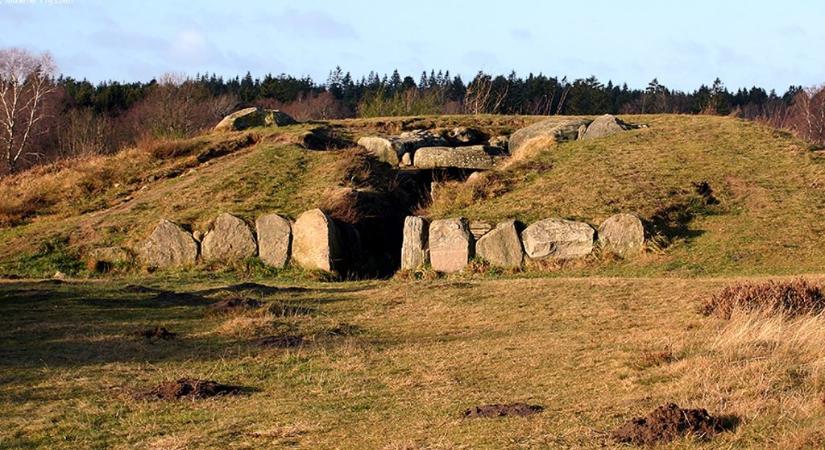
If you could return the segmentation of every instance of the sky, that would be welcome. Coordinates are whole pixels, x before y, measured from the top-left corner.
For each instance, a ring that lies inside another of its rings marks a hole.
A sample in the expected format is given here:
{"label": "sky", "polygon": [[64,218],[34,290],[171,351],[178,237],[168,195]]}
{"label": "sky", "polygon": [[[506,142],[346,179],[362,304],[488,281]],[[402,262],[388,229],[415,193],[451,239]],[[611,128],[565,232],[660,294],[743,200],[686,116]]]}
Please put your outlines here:
{"label": "sky", "polygon": [[586,2],[503,0],[490,1],[410,0],[399,1],[333,0],[210,1],[0,0],[0,46],[52,52],[63,75],[92,80],[145,81],[169,72],[181,74],[216,73],[224,76],[277,74],[308,75],[322,83],[336,65],[358,78],[372,71],[390,74],[394,68],[417,79],[423,70],[442,69],[469,79],[480,70],[493,74],[538,73],[575,79],[594,75],[601,80],[643,88],[653,78],[672,89],[692,90],[719,77],[730,88],[758,86],[783,92],[790,84],[807,86],[825,83],[825,6],[821,0],[745,1],[694,0],[683,2],[590,0]]}

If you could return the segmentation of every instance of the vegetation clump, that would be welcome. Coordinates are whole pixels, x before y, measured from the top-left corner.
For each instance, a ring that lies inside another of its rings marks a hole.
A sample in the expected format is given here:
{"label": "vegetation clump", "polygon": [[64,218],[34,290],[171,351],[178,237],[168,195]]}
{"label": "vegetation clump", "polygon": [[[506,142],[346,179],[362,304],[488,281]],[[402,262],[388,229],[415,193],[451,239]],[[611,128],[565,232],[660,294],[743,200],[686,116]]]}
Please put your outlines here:
{"label": "vegetation clump", "polygon": [[792,281],[770,281],[762,283],[739,283],[727,287],[707,300],[702,307],[703,314],[708,315],[712,314],[725,319],[730,319],[734,312],[738,310],[764,313],[768,315],[782,314],[792,316],[807,314],[817,314],[825,311],[825,299],[820,287],[804,279],[800,278]]}

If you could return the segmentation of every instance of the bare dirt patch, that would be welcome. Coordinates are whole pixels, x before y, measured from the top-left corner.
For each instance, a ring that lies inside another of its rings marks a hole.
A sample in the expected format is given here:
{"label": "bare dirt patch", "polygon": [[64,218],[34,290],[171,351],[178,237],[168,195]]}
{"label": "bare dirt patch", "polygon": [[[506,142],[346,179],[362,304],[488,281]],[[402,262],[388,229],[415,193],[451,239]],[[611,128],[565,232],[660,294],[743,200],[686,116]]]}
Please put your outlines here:
{"label": "bare dirt patch", "polygon": [[301,346],[305,341],[304,336],[287,334],[285,335],[279,335],[264,337],[259,342],[259,346],[270,348],[292,348]]}
{"label": "bare dirt patch", "polygon": [[262,307],[261,301],[252,298],[238,297],[230,297],[219,301],[209,306],[210,311],[215,314],[229,314],[252,310]]}
{"label": "bare dirt patch", "polygon": [[771,281],[759,283],[739,283],[727,287],[707,300],[702,306],[701,312],[705,315],[715,315],[724,319],[730,319],[732,314],[737,310],[770,314],[785,314],[791,316],[806,314],[817,314],[825,311],[825,298],[820,287],[804,279],[800,278],[792,281]]}
{"label": "bare dirt patch", "polygon": [[524,403],[512,403],[510,404],[493,404],[477,406],[471,408],[464,411],[463,416],[466,418],[484,418],[507,417],[511,417],[515,416],[519,417],[528,416],[540,413],[545,409],[539,405],[531,405]]}
{"label": "bare dirt patch", "polygon": [[655,409],[648,416],[635,418],[625,423],[611,433],[613,438],[616,442],[640,445],[651,445],[670,442],[676,439],[690,435],[703,439],[711,437],[730,428],[729,420],[712,416],[704,409],[684,409],[673,403],[669,403]]}
{"label": "bare dirt patch", "polygon": [[137,394],[135,398],[147,400],[166,400],[189,399],[193,400],[219,396],[234,395],[240,394],[243,391],[241,387],[221,384],[213,381],[188,378],[182,378],[175,381],[163,383],[149,390]]}
{"label": "bare dirt patch", "polygon": [[148,329],[144,330],[138,333],[140,337],[149,340],[172,340],[176,338],[179,334],[172,332],[168,331],[166,327],[155,327]]}

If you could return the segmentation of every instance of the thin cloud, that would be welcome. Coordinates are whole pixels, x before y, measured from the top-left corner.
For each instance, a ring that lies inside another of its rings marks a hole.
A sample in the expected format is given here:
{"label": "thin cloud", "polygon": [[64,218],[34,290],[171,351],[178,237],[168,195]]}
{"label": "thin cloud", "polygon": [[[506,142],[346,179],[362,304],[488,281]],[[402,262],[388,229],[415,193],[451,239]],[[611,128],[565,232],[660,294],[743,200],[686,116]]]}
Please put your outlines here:
{"label": "thin cloud", "polygon": [[270,24],[288,31],[292,34],[307,37],[312,37],[324,39],[356,39],[358,35],[353,27],[343,22],[339,21],[329,14],[319,11],[301,11],[289,9],[284,12],[270,18]]}

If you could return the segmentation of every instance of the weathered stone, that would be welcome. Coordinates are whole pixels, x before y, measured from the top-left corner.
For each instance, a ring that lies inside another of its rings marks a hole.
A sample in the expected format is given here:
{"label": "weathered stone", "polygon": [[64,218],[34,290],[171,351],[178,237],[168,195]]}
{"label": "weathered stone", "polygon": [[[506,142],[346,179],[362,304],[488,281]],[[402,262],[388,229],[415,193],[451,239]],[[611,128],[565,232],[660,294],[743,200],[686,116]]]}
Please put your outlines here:
{"label": "weathered stone", "polygon": [[612,216],[607,219],[600,225],[598,233],[598,241],[603,250],[609,252],[622,256],[628,256],[639,253],[642,249],[644,241],[644,228],[640,219],[632,214],[621,213]]}
{"label": "weathered stone", "polygon": [[493,226],[490,222],[477,220],[473,220],[469,222],[469,229],[476,243],[480,238],[493,229]]}
{"label": "weathered stone", "polygon": [[583,124],[583,125],[580,126],[577,132],[577,135],[576,139],[579,140],[583,139],[585,134],[587,130],[587,126]]}
{"label": "weathered stone", "polygon": [[585,223],[554,218],[539,221],[528,226],[521,234],[524,248],[528,256],[533,259],[565,259],[582,257],[591,253],[593,247],[594,229]]}
{"label": "weathered stone", "polygon": [[461,271],[467,264],[472,255],[472,237],[469,231],[467,220],[463,218],[435,220],[430,224],[429,233],[430,262],[435,271],[448,273]]}
{"label": "weathered stone", "polygon": [[591,123],[589,125],[581,138],[585,140],[603,137],[615,134],[624,131],[629,128],[626,124],[614,116],[609,114],[606,114],[597,118]]}
{"label": "weathered stone", "polygon": [[488,145],[492,147],[496,147],[500,148],[504,150],[508,150],[509,142],[509,136],[503,135],[499,135],[501,136],[496,136],[489,139]]}
{"label": "weathered stone", "polygon": [[409,216],[405,218],[403,233],[403,239],[401,255],[401,270],[414,270],[426,264],[428,258],[427,257],[428,225],[424,218],[415,216]]}
{"label": "weathered stone", "polygon": [[400,163],[401,166],[408,167],[413,165],[411,153],[409,152],[405,152],[402,156]]}
{"label": "weathered stone", "polygon": [[415,155],[414,162],[415,167],[425,169],[442,168],[485,169],[490,169],[506,155],[501,149],[482,145],[477,146],[457,147],[426,147],[418,149]]}
{"label": "weathered stone", "polygon": [[257,255],[257,248],[255,238],[249,226],[239,218],[227,213],[223,213],[216,218],[212,229],[204,237],[202,243],[202,255],[204,260],[229,262],[243,259]]}
{"label": "weathered stone", "polygon": [[547,139],[557,142],[575,140],[578,136],[578,131],[581,125],[587,125],[590,121],[579,119],[561,121],[555,118],[539,122],[518,130],[511,135],[508,144],[510,154],[515,155],[521,151],[528,143],[534,140]]}
{"label": "weathered stone", "polygon": [[292,258],[295,263],[303,268],[323,270],[329,272],[334,272],[342,261],[340,235],[335,224],[332,219],[319,209],[315,209],[303,212],[292,226],[293,237],[292,246]]}
{"label": "weathered stone", "polygon": [[127,264],[131,262],[132,258],[130,254],[126,249],[119,247],[103,247],[90,250],[87,254],[86,263],[87,267],[90,271],[103,272],[109,271],[114,266]]}
{"label": "weathered stone", "polygon": [[485,177],[485,172],[481,171],[477,171],[470,174],[465,181],[466,184],[471,185],[482,181]]}
{"label": "weathered stone", "polygon": [[487,233],[477,241],[475,249],[477,255],[494,266],[501,267],[512,268],[521,266],[523,261],[523,252],[522,245],[514,220],[503,222],[498,224],[495,229]]}
{"label": "weathered stone", "polygon": [[455,146],[463,146],[481,144],[485,138],[484,133],[474,128],[463,126],[454,128],[447,133],[447,138],[450,143]]}
{"label": "weathered stone", "polygon": [[412,160],[417,149],[423,147],[441,145],[446,145],[446,141],[442,137],[438,136],[427,130],[416,130],[403,133],[396,137],[363,137],[358,140],[357,144],[371,152],[381,161],[386,162],[394,166],[399,164],[400,160],[405,153],[409,153]]}
{"label": "weathered stone", "polygon": [[256,107],[251,107],[240,110],[228,115],[221,120],[215,128],[216,131],[220,130],[235,131],[243,130],[248,128],[264,126],[284,126],[297,123],[292,117],[278,110],[267,110]]}
{"label": "weathered stone", "polygon": [[139,250],[139,259],[146,266],[152,268],[166,268],[191,265],[195,264],[198,253],[198,246],[191,233],[184,230],[173,222],[162,219]]}
{"label": "weathered stone", "polygon": [[290,248],[292,237],[291,222],[277,214],[268,214],[259,217],[256,221],[256,226],[259,258],[267,265],[277,268],[284,268],[290,256]]}

